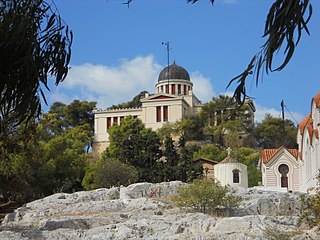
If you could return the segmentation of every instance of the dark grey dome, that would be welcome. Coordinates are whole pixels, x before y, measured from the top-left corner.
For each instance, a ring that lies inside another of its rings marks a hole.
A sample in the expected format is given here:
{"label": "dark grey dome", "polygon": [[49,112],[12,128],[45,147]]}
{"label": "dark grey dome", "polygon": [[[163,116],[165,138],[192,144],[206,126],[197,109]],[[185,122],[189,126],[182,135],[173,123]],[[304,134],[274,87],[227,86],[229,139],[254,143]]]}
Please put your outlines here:
{"label": "dark grey dome", "polygon": [[190,77],[188,72],[182,67],[174,63],[173,64],[166,67],[161,71],[159,77],[158,76],[158,81],[166,80],[171,79],[178,79],[189,80],[190,82]]}

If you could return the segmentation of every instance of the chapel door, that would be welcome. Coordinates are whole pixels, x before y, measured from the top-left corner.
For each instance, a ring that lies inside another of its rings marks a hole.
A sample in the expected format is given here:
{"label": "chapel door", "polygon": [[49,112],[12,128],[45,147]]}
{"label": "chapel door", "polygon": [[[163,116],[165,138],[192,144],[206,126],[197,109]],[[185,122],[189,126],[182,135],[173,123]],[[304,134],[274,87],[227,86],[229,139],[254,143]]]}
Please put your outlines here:
{"label": "chapel door", "polygon": [[280,171],[281,177],[281,187],[285,187],[288,188],[288,177],[287,175],[289,171],[289,167],[285,164],[281,164],[278,169],[279,173]]}

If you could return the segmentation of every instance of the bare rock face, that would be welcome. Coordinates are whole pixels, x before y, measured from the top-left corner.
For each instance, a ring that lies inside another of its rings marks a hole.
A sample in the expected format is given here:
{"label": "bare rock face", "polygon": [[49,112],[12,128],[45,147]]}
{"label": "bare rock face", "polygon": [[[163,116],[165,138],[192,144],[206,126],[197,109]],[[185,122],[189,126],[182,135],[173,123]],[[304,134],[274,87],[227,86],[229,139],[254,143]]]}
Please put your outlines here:
{"label": "bare rock face", "polygon": [[265,229],[277,229],[278,231],[291,234],[291,239],[318,239],[319,233],[317,228],[309,230],[301,228],[299,224],[299,194],[270,192],[254,189],[236,189],[234,194],[243,197],[239,207],[230,211],[231,217],[215,217],[199,213],[186,213],[176,208],[168,198],[175,195],[179,186],[184,183],[176,181],[156,184],[144,183],[138,183],[125,187],[78,192],[71,194],[60,193],[28,203],[14,212],[6,216],[0,228],[0,239],[6,240],[19,239],[113,239],[119,240],[130,239],[213,239],[265,239]]}

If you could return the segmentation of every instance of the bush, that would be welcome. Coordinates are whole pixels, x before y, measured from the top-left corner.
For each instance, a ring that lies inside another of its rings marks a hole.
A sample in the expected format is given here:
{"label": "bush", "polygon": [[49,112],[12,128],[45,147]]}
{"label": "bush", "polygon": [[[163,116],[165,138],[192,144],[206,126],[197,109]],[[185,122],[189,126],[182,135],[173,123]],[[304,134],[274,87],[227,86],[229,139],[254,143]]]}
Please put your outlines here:
{"label": "bush", "polygon": [[229,208],[237,206],[241,198],[235,196],[229,191],[227,187],[221,186],[219,182],[217,182],[210,180],[195,180],[194,182],[188,185],[184,185],[178,189],[178,195],[174,199],[179,208],[184,209],[188,211],[193,211],[205,213],[209,213],[217,215],[219,208]]}
{"label": "bush", "polygon": [[272,226],[268,226],[264,229],[263,230],[263,235],[264,239],[269,240],[287,240],[292,239],[292,237],[300,233],[298,232],[284,232],[277,228],[278,227]]}
{"label": "bush", "polygon": [[86,189],[93,189],[100,188],[104,187],[109,188],[113,186],[118,186],[122,185],[126,186],[135,182],[138,181],[139,177],[138,171],[133,167],[129,165],[123,163],[116,159],[103,159],[97,161],[90,166],[87,171],[82,183]]}

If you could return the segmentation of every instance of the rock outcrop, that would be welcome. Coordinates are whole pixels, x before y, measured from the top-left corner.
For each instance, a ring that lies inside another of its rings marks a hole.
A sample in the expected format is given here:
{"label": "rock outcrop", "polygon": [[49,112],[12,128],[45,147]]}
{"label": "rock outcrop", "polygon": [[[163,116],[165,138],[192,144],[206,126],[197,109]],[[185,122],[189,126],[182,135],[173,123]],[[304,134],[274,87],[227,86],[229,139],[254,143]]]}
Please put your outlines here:
{"label": "rock outcrop", "polygon": [[268,192],[256,189],[237,189],[235,194],[243,198],[239,207],[228,212],[233,217],[215,217],[199,213],[186,213],[175,207],[169,198],[175,195],[178,187],[184,184],[177,181],[156,184],[144,183],[138,183],[125,187],[78,192],[71,194],[59,193],[26,204],[12,213],[6,216],[0,228],[0,239],[111,239],[211,239],[265,239],[266,229],[273,229],[283,233],[288,233],[292,239],[319,239],[317,229],[305,229],[299,225],[299,194],[291,193]]}

